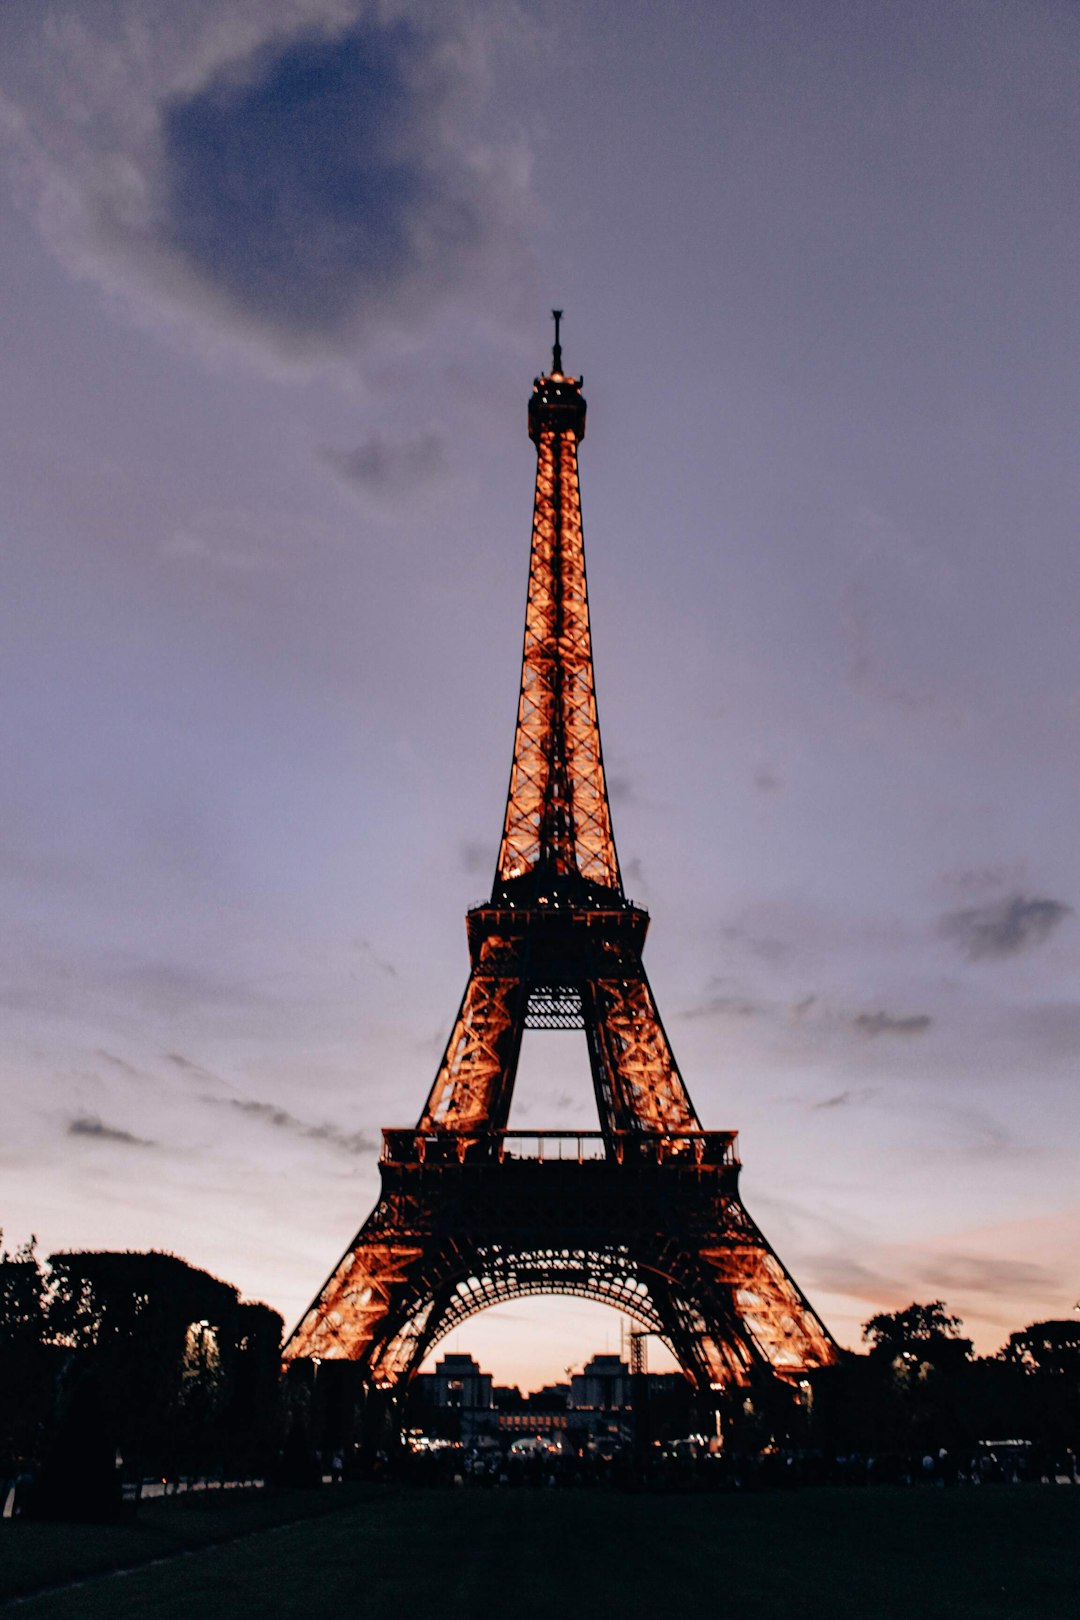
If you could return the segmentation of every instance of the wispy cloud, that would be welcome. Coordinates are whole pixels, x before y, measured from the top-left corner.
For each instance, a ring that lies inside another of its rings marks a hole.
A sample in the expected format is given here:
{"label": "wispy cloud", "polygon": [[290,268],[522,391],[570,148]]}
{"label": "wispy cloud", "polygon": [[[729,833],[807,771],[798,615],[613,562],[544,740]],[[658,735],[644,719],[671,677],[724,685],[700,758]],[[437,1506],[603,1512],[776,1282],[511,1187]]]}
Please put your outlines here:
{"label": "wispy cloud", "polygon": [[940,933],[951,941],[971,960],[998,959],[1015,955],[1047,940],[1073,911],[1073,907],[1063,902],[1045,898],[1029,898],[1017,893],[997,902],[958,910],[946,914],[940,921]]}
{"label": "wispy cloud", "polygon": [[67,1127],[67,1134],[72,1137],[85,1138],[141,1148],[148,1148],[156,1146],[154,1142],[137,1136],[123,1129],[107,1124],[95,1115],[79,1115],[70,1120]]}
{"label": "wispy cloud", "polygon": [[231,1110],[244,1116],[258,1120],[276,1129],[306,1140],[322,1142],[351,1155],[366,1155],[377,1151],[377,1143],[363,1131],[347,1132],[329,1123],[314,1124],[300,1119],[287,1110],[272,1104],[254,1099],[206,1096],[203,1100],[213,1106]]}
{"label": "wispy cloud", "polygon": [[690,1020],[714,1018],[749,1018],[757,1016],[763,1009],[760,1004],[747,997],[718,990],[708,993],[698,1002],[683,1010],[682,1017]]}
{"label": "wispy cloud", "polygon": [[910,1286],[901,1273],[898,1277],[854,1257],[849,1253],[839,1249],[826,1255],[815,1257],[807,1273],[808,1281],[817,1290],[846,1295],[880,1309],[883,1303],[901,1298]]}
{"label": "wispy cloud", "polygon": [[993,895],[1009,889],[1015,890],[1027,879],[1027,864],[1021,861],[988,864],[972,867],[955,867],[941,873],[936,885],[955,900],[963,900],[969,903],[979,900],[987,900]]}
{"label": "wispy cloud", "polygon": [[760,960],[770,963],[777,963],[790,954],[791,948],[789,943],[773,934],[763,932],[740,923],[727,925],[723,930],[723,938]]}
{"label": "wispy cloud", "polygon": [[195,511],[161,543],[161,553],[177,567],[208,568],[222,575],[242,576],[280,573],[308,560],[316,549],[328,549],[337,542],[337,531],[306,513],[285,509],[238,506],[227,508],[205,508]]}
{"label": "wispy cloud", "polygon": [[463,840],[458,847],[458,858],[462,871],[471,876],[490,875],[494,865],[495,855],[493,847],[488,843],[481,840]]}
{"label": "wispy cloud", "polygon": [[923,1034],[931,1027],[933,1020],[929,1014],[897,1015],[879,1010],[874,1012],[862,1012],[851,1018],[851,1025],[859,1033],[869,1038],[885,1036],[910,1037]]}
{"label": "wispy cloud", "polygon": [[391,961],[380,954],[369,940],[365,938],[357,942],[356,948],[364,958],[368,960],[383,976],[397,978],[397,968]]}
{"label": "wispy cloud", "polygon": [[131,1078],[141,1079],[145,1078],[145,1073],[121,1057],[99,1047],[94,1055],[114,1068]]}
{"label": "wispy cloud", "polygon": [[639,857],[635,856],[625,862],[623,866],[624,880],[629,884],[636,886],[639,891],[645,893],[648,889],[648,881],[642,861]]}
{"label": "wispy cloud", "polygon": [[350,488],[385,508],[408,506],[442,480],[448,469],[445,442],[438,432],[430,430],[413,438],[395,441],[382,434],[375,434],[350,450],[325,447],[319,453],[320,459]]}
{"label": "wispy cloud", "polygon": [[859,1104],[868,1100],[877,1094],[878,1087],[864,1087],[860,1088],[849,1088],[825,1098],[810,1105],[815,1110],[830,1110]]}
{"label": "wispy cloud", "polygon": [[609,799],[612,805],[625,807],[641,803],[638,790],[629,774],[624,771],[610,770],[605,773]]}
{"label": "wispy cloud", "polygon": [[218,1085],[225,1085],[221,1078],[197,1062],[187,1057],[183,1053],[172,1051],[165,1054],[165,1061],[173,1067],[179,1070],[184,1074],[200,1081],[208,1080]]}
{"label": "wispy cloud", "polygon": [[1047,1295],[1055,1294],[1062,1280],[1051,1269],[1035,1262],[996,1258],[959,1253],[937,1255],[920,1267],[918,1281],[929,1290],[953,1290],[996,1297],[1007,1296],[1020,1292],[1040,1292]]}

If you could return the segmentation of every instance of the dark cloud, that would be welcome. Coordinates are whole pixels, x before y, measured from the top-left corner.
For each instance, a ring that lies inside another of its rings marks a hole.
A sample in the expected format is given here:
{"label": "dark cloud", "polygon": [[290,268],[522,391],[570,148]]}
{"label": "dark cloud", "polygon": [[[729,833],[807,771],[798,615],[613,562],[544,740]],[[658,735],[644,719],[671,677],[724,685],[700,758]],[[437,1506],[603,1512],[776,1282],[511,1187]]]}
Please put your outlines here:
{"label": "dark cloud", "polygon": [[934,1020],[927,1014],[896,1015],[880,1010],[872,1013],[860,1013],[851,1020],[852,1026],[857,1032],[870,1038],[886,1035],[907,1037],[924,1034],[930,1027]]}
{"label": "dark cloud", "polygon": [[164,162],[163,239],[176,255],[231,302],[271,327],[299,333],[340,333],[351,327],[370,301],[383,302],[419,272],[439,276],[473,252],[484,234],[480,206],[463,176],[440,167],[437,151],[426,150],[433,91],[424,42],[412,26],[402,20],[388,26],[360,23],[335,38],[313,35],[285,46],[266,46],[242,71],[223,74],[195,94],[165,106],[161,134]]}
{"label": "dark cloud", "polygon": [[95,1115],[80,1115],[70,1120],[67,1127],[67,1135],[76,1137],[89,1138],[142,1148],[149,1148],[157,1145],[153,1142],[136,1136],[122,1129],[108,1125]]}
{"label": "dark cloud", "polygon": [[433,430],[412,439],[394,442],[379,434],[373,435],[353,449],[345,451],[330,447],[320,450],[320,459],[333,470],[344,483],[381,505],[394,506],[406,504],[438,482],[448,467],[444,440]]}
{"label": "dark cloud", "polygon": [[[282,355],[338,358],[344,345],[375,332],[410,330],[449,298],[467,291],[490,311],[522,278],[521,218],[526,170],[515,150],[481,148],[471,127],[486,73],[486,19],[472,9],[409,4],[388,8],[355,0],[231,0],[229,5],[140,0],[130,17],[120,5],[60,2],[55,27],[26,28],[19,61],[5,74],[10,129],[20,144],[26,191],[50,240],[75,267],[109,285],[269,345]],[[379,472],[360,457],[359,475]]]}
{"label": "dark cloud", "polygon": [[365,1155],[377,1151],[377,1145],[371,1137],[362,1132],[346,1132],[329,1123],[313,1124],[303,1121],[284,1109],[272,1104],[253,1099],[208,1097],[203,1100],[214,1106],[228,1109],[251,1118],[257,1119],[276,1129],[292,1134],[302,1139],[323,1142],[352,1155]]}
{"label": "dark cloud", "polygon": [[1074,909],[1067,904],[1052,899],[1026,898],[1018,893],[997,902],[950,912],[941,919],[940,930],[943,936],[953,942],[971,960],[1001,958],[1014,955],[1046,940]]}

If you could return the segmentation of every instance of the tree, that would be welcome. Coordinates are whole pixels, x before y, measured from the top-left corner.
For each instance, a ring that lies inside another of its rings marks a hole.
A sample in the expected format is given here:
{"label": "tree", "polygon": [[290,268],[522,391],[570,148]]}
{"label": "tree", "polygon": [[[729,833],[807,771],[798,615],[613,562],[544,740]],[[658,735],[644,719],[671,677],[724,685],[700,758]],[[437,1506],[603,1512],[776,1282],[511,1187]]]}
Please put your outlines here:
{"label": "tree", "polygon": [[863,1325],[863,1339],[869,1342],[868,1370],[873,1384],[872,1409],[877,1442],[907,1453],[914,1450],[936,1453],[942,1447],[950,1451],[971,1441],[975,1422],[969,1401],[972,1341],[961,1335],[962,1321],[948,1312],[943,1300],[913,1304],[900,1312],[876,1314]]}
{"label": "tree", "polygon": [[1012,1334],[1001,1353],[1003,1359],[1029,1374],[1059,1377],[1080,1383],[1080,1318],[1038,1322]]}
{"label": "tree", "polygon": [[948,1313],[943,1301],[937,1300],[926,1304],[914,1303],[904,1310],[892,1313],[880,1313],[872,1317],[863,1325],[862,1338],[871,1344],[871,1352],[900,1350],[914,1346],[938,1345],[943,1339],[964,1346],[964,1355],[969,1357],[972,1347],[971,1341],[961,1337],[960,1330],[963,1325],[961,1319]]}
{"label": "tree", "polygon": [[50,1416],[55,1359],[46,1339],[46,1282],[43,1268],[37,1257],[34,1237],[10,1254],[0,1246],[0,1478],[9,1477],[38,1455],[44,1429]]}
{"label": "tree", "polygon": [[1065,1319],[1037,1322],[1011,1335],[999,1357],[1015,1378],[1015,1427],[1028,1437],[1049,1446],[1069,1445],[1080,1449],[1080,1320]]}
{"label": "tree", "polygon": [[130,1471],[138,1477],[211,1470],[222,1462],[218,1419],[236,1358],[238,1291],[170,1254],[156,1253],[71,1252],[52,1255],[49,1318],[53,1341],[70,1349],[80,1370],[92,1370],[97,1384],[102,1421],[108,1425]]}

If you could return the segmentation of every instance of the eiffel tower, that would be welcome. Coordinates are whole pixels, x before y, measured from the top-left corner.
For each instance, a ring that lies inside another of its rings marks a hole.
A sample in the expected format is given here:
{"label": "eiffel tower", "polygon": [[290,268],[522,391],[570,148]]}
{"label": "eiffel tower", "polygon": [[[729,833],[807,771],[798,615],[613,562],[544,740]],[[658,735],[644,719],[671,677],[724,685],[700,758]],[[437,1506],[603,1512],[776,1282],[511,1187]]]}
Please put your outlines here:
{"label": "eiffel tower", "polygon": [[[702,1129],[665,1033],[641,958],[649,915],[625,896],[613,832],[597,719],[578,475],[578,447],[586,428],[582,380],[563,372],[558,310],[551,371],[535,380],[527,415],[537,463],[522,671],[509,791],[491,899],[466,914],[471,970],[457,1018],[417,1127],[383,1131],[380,1200],[285,1345],[285,1359],[352,1360],[369,1397],[399,1394],[437,1341],[486,1307],[535,1294],[578,1295],[616,1308],[665,1341],[707,1405],[716,1405],[723,1391],[792,1381],[837,1359],[835,1343],[740,1202],[736,1133]],[[522,1133],[507,1129],[523,1031],[584,1029],[600,1125],[599,1131]]]}

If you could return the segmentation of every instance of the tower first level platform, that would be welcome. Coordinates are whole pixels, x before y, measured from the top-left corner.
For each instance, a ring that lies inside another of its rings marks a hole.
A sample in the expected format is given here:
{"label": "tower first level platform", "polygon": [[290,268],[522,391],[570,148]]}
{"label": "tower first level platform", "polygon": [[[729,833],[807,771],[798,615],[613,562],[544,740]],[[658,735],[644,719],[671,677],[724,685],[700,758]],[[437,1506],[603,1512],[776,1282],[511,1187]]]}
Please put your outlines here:
{"label": "tower first level platform", "polygon": [[747,1384],[761,1371],[792,1378],[832,1360],[831,1340],[739,1201],[736,1138],[731,1132],[629,1133],[478,1133],[384,1131],[381,1200],[302,1326],[308,1355],[364,1360],[377,1387],[390,1388],[415,1370],[433,1345],[478,1310],[536,1293],[576,1295],[612,1305],[663,1338],[702,1391]]}

